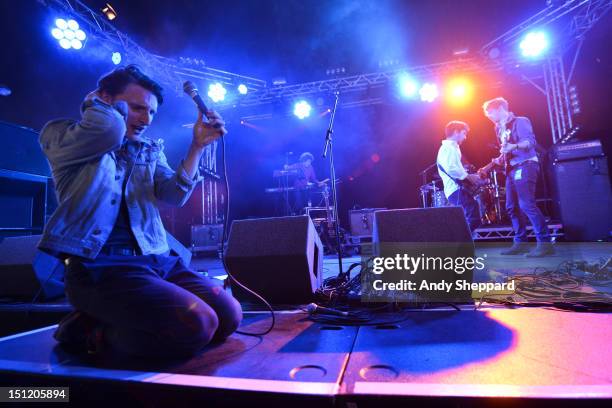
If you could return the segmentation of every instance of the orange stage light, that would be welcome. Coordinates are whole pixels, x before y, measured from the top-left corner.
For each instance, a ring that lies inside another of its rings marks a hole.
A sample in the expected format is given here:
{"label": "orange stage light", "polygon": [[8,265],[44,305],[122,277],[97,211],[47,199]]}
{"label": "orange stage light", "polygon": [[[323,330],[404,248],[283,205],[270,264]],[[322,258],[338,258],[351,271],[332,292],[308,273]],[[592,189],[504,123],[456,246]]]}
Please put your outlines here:
{"label": "orange stage light", "polygon": [[453,105],[462,105],[470,101],[473,95],[473,87],[470,81],[464,78],[456,78],[451,80],[447,84],[447,89],[446,93],[447,97],[447,102]]}

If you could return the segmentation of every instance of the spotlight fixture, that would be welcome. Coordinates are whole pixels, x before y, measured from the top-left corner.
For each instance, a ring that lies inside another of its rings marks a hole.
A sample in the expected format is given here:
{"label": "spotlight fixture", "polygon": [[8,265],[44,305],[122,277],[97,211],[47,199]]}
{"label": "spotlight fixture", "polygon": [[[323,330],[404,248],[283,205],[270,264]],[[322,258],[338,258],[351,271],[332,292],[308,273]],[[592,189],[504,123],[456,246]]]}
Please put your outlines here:
{"label": "spotlight fixture", "polygon": [[302,100],[297,102],[294,106],[293,114],[302,120],[309,116],[310,116],[311,110],[312,109],[310,105],[307,101]]}
{"label": "spotlight fixture", "polygon": [[86,35],[84,31],[80,29],[77,21],[73,19],[66,20],[62,18],[55,19],[55,27],[51,31],[51,35],[58,41],[60,46],[64,49],[70,49],[72,48],[78,50],[82,48],[86,39]]}
{"label": "spotlight fixture", "polygon": [[227,91],[223,86],[221,83],[213,83],[215,84],[210,84],[208,90],[208,96],[210,97],[212,101],[216,103],[224,100],[226,95]]}
{"label": "spotlight fixture", "polygon": [[117,17],[117,14],[111,4],[107,3],[106,3],[104,7],[101,9],[102,13],[106,16],[108,20],[112,21],[113,20]]}
{"label": "spotlight fixture", "polygon": [[575,86],[573,85],[571,86],[570,86],[568,90],[570,103],[572,110],[572,114],[577,114],[581,113],[581,108],[577,90]]}
{"label": "spotlight fixture", "polygon": [[119,65],[121,63],[122,57],[121,53],[119,52],[113,52],[111,57],[112,61],[115,65]]}
{"label": "spotlight fixture", "polygon": [[9,96],[12,94],[12,90],[7,86],[2,84],[0,84],[0,96]]}
{"label": "spotlight fixture", "polygon": [[416,94],[418,89],[418,85],[416,81],[406,73],[403,73],[398,76],[398,81],[399,91],[402,97],[407,98],[413,98]]}
{"label": "spotlight fixture", "polygon": [[446,86],[447,101],[454,105],[462,105],[470,101],[473,92],[473,88],[471,83],[467,79],[461,78],[454,78],[449,81],[447,87]]}
{"label": "spotlight fixture", "polygon": [[436,84],[432,83],[425,83],[421,88],[419,91],[420,97],[422,101],[430,102],[430,103],[434,101],[439,95],[439,92]]}
{"label": "spotlight fixture", "polygon": [[549,42],[547,36],[543,31],[539,31],[528,32],[519,45],[523,56],[532,58],[539,57],[549,46]]}
{"label": "spotlight fixture", "polygon": [[240,84],[237,89],[240,94],[242,95],[246,95],[248,91],[248,89],[246,85],[242,84]]}

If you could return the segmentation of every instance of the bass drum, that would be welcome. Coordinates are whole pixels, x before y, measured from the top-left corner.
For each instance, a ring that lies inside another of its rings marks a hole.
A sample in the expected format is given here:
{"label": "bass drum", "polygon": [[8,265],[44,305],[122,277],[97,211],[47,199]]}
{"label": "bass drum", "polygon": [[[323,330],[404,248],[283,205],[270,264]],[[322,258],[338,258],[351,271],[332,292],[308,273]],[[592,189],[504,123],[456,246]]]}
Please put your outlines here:
{"label": "bass drum", "polygon": [[432,191],[432,206],[435,207],[445,207],[449,205],[446,197],[443,190],[439,190],[435,191]]}

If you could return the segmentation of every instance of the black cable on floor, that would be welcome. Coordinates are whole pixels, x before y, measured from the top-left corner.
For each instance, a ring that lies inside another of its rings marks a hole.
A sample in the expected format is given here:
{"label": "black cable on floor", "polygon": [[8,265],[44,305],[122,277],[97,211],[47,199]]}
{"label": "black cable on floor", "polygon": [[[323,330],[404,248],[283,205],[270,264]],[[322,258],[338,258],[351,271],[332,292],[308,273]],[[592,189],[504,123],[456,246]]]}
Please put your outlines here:
{"label": "black cable on floor", "polygon": [[230,204],[230,193],[228,177],[226,147],[225,136],[221,136],[222,152],[222,158],[224,177],[224,182],[226,191],[225,212],[221,244],[221,260],[224,268],[232,284],[235,284],[244,290],[250,293],[262,302],[268,309],[270,311],[272,320],[269,328],[262,332],[246,332],[238,330],[235,332],[243,335],[256,336],[262,336],[267,334],[272,331],[275,325],[275,312],[271,305],[260,295],[239,282],[230,272],[225,259],[225,242],[227,238],[228,231]]}

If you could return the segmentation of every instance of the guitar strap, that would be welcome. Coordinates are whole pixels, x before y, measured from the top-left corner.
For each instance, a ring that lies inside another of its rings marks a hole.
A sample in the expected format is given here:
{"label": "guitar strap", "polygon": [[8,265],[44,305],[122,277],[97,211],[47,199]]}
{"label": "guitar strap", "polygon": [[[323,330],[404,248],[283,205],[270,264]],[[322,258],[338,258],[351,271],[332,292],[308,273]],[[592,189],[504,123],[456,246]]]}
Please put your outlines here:
{"label": "guitar strap", "polygon": [[463,180],[459,180],[449,175],[443,167],[443,166],[438,163],[437,162],[437,167],[452,180],[459,186],[459,189],[464,189],[464,185]]}

